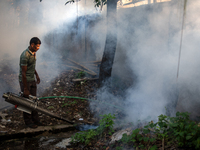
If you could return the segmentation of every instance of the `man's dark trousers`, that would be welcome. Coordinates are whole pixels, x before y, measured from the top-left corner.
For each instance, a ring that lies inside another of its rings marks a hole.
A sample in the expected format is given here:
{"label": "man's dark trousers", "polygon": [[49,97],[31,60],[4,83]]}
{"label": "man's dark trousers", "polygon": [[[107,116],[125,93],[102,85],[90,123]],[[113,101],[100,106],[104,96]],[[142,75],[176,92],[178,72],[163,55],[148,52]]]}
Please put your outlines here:
{"label": "man's dark trousers", "polygon": [[[28,125],[32,124],[37,123],[39,122],[39,118],[38,113],[37,111],[33,111],[31,112],[33,113],[29,114],[25,112],[23,112],[23,114],[24,120],[26,125]],[[32,82],[27,82],[27,87],[31,95],[36,96],[37,86],[35,81],[30,81]],[[24,87],[22,82],[20,82],[20,87],[22,92],[24,91]]]}

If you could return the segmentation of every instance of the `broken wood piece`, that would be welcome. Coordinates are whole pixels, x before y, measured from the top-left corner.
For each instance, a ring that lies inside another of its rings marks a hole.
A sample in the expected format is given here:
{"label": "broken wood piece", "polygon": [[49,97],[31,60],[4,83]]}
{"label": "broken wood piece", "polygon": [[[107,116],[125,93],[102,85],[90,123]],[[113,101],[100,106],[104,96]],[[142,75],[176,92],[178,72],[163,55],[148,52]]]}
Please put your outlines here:
{"label": "broken wood piece", "polygon": [[101,60],[97,60],[99,61],[94,61],[82,62],[85,64],[100,64],[101,62]]}
{"label": "broken wood piece", "polygon": [[32,136],[35,135],[33,136],[39,135],[45,132],[58,132],[56,133],[67,131],[71,131],[76,129],[74,125],[64,124],[60,125],[48,126],[39,126],[35,129],[31,128],[26,128],[19,131],[13,131],[10,133],[9,134],[5,133],[0,134],[0,140],[1,142],[7,140],[14,139],[18,139],[19,137],[23,137],[23,138]]}
{"label": "broken wood piece", "polygon": [[72,65],[76,65],[70,61],[66,60],[61,63],[63,64]]}
{"label": "broken wood piece", "polygon": [[91,63],[101,63],[102,60],[97,60],[99,61],[94,61]]}
{"label": "broken wood piece", "polygon": [[96,73],[84,66],[68,58],[66,59],[81,67],[87,70],[95,75],[98,75]]}
{"label": "broken wood piece", "polygon": [[78,82],[88,80],[98,80],[100,78],[84,78],[82,79],[72,79],[73,82]]}
{"label": "broken wood piece", "polygon": [[93,67],[97,67],[99,65],[97,64],[86,64],[86,66]]}
{"label": "broken wood piece", "polygon": [[66,66],[70,68],[78,70],[83,71],[91,75],[96,76],[96,74],[91,73],[93,72],[86,71],[84,70],[73,66],[65,65]]}

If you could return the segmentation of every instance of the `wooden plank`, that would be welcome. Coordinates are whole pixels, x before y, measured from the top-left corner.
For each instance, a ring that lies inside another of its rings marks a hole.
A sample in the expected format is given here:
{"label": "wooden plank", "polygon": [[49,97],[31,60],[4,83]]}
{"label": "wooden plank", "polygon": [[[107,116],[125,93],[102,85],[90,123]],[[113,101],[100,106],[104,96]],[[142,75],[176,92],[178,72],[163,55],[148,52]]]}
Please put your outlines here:
{"label": "wooden plank", "polygon": [[76,129],[74,125],[64,124],[63,125],[47,126],[39,126],[35,129],[30,128],[26,128],[22,130],[18,131],[14,131],[10,133],[4,133],[0,134],[0,141],[4,141],[7,140],[23,138],[27,137],[31,137],[39,135],[45,132],[55,132],[57,133],[62,132],[71,131]]}
{"label": "wooden plank", "polygon": [[100,78],[83,78],[81,79],[72,79],[73,82],[78,82],[88,80],[98,80]]}
{"label": "wooden plank", "polygon": [[100,64],[101,62],[101,60],[97,60],[99,61],[94,61],[82,62],[85,64]]}
{"label": "wooden plank", "polygon": [[91,72],[78,68],[73,66],[65,65],[66,66],[70,68],[78,70],[83,71],[91,75],[95,76],[98,75]]}
{"label": "wooden plank", "polygon": [[66,59],[81,67],[87,70],[92,73],[92,74],[97,75],[96,73],[84,66],[68,58]]}
{"label": "wooden plank", "polygon": [[61,125],[49,126],[39,126],[36,128],[35,129],[31,128],[26,128],[19,131],[18,133],[26,133],[24,134],[31,133],[35,132],[34,133],[36,132],[47,131],[58,130],[68,128],[75,127],[72,125],[63,125],[65,124]]}

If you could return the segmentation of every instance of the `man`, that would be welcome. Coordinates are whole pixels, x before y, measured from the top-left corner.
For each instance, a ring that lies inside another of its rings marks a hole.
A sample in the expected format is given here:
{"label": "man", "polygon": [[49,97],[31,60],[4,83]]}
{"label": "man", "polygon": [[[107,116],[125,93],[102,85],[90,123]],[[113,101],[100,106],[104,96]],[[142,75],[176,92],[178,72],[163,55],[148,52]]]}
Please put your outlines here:
{"label": "man", "polygon": [[[41,43],[40,39],[36,37],[33,37],[30,41],[30,45],[27,49],[23,51],[20,57],[20,70],[19,79],[21,91],[23,92],[24,97],[28,97],[30,95],[36,96],[37,86],[40,82],[40,79],[38,74],[35,68],[36,62],[36,52],[39,50]],[[23,112],[24,121],[27,127],[33,128],[37,128],[38,125],[42,125],[44,124],[40,123],[38,113],[37,111],[32,111],[31,114],[29,114],[25,112]],[[35,81],[35,76],[36,78],[37,81]]]}

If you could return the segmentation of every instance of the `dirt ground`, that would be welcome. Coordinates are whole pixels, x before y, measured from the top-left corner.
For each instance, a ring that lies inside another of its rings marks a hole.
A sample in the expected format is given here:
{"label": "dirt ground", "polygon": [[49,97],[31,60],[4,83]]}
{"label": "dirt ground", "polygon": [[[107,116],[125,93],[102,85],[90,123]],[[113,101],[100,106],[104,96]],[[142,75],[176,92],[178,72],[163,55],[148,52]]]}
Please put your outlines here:
{"label": "dirt ground", "polygon": [[[95,80],[88,80],[90,81],[85,80],[82,82],[75,82],[71,81],[78,76],[79,72],[79,71],[70,70],[65,72],[64,72],[57,77],[54,81],[52,81],[50,88],[46,89],[42,95],[41,97],[56,96],[71,96],[92,99],[96,99],[97,81]],[[49,111],[59,115],[71,121],[76,121],[83,120],[82,122],[88,123],[92,124],[98,121],[95,119],[90,111],[89,104],[87,100],[76,99],[72,98],[58,98],[60,97],[56,98],[42,99],[38,101],[38,106],[43,108]],[[23,112],[14,108],[10,109],[6,109],[2,111],[4,117],[1,121],[0,124],[0,130],[2,133],[5,132],[9,133],[12,132],[16,132],[26,127],[23,120]],[[66,122],[61,120],[56,119],[48,116],[44,114],[39,113],[40,121],[46,125],[51,125],[66,124]]]}
{"label": "dirt ground", "polygon": [[[45,91],[39,97],[60,96],[72,96],[77,98],[62,98],[58,97],[56,98],[52,98],[42,99],[38,101],[38,106],[43,108],[49,111],[59,115],[71,121],[75,122],[79,122],[92,125],[97,125],[100,119],[98,115],[114,106],[106,106],[103,100],[99,103],[93,102],[92,106],[95,109],[91,110],[90,103],[92,102],[84,99],[79,99],[76,97],[86,98],[90,100],[95,101],[97,98],[98,80],[85,80],[78,82],[71,81],[74,79],[79,78],[83,78],[80,73],[80,71],[70,70],[64,72],[63,72],[58,76],[54,79],[48,87],[43,87],[37,88],[41,94],[40,90]],[[23,118],[23,112],[17,109],[13,107],[8,109],[4,109],[0,114],[1,118],[0,119],[0,134],[12,134],[17,133],[21,130],[27,128],[24,123]],[[62,124],[68,124],[64,121],[60,120],[50,117],[47,115],[39,113],[40,121],[47,126],[52,126]],[[121,110],[115,109],[117,115],[122,117]],[[6,76],[6,79],[12,78],[13,81],[16,75],[11,76]],[[97,144],[97,145],[93,147],[96,147],[102,146]],[[104,141],[104,145],[109,143]],[[75,146],[75,149],[81,149]],[[105,108],[102,110],[102,106]],[[50,143],[49,146],[53,146]],[[21,141],[18,142],[21,143]]]}
{"label": "dirt ground", "polygon": [[[100,119],[97,115],[102,113],[106,114],[106,110],[112,109],[114,110],[115,117],[119,120],[116,120],[118,128],[115,128],[115,132],[119,131],[122,129],[128,129],[133,130],[133,127],[131,123],[120,121],[125,115],[121,109],[116,108],[114,109],[113,106],[123,106],[123,102],[108,102],[113,105],[109,106],[105,100],[101,100],[101,103],[92,102],[84,99],[74,98],[60,98],[62,97],[42,99],[41,97],[58,96],[69,96],[85,98],[96,101],[97,97],[97,93],[98,87],[97,80],[85,80],[78,82],[71,81],[76,78],[80,78],[80,71],[68,70],[69,71],[63,72],[52,81],[49,87],[41,87],[37,90],[45,91],[40,94],[41,101],[40,99],[37,105],[49,111],[57,114],[69,120],[69,121],[80,122],[87,124],[92,124],[97,125]],[[0,134],[10,134],[18,132],[26,127],[23,120],[23,115],[22,111],[21,111],[14,108],[10,109],[4,109],[0,114]],[[68,148],[56,148],[56,149],[79,150],[85,149],[86,150],[112,150],[119,149],[119,147],[123,147],[125,149],[134,149],[132,145],[125,145],[121,142],[115,142],[110,144],[111,139],[111,135],[105,133],[105,136],[102,138],[94,139],[91,143],[86,146],[80,144],[67,147]],[[66,122],[61,120],[56,119],[43,114],[39,113],[40,121],[46,125],[46,126],[50,126],[62,124],[66,124]],[[55,149],[54,144],[56,140],[54,138],[54,142],[51,142],[52,139],[47,138],[42,140],[51,141],[47,145],[39,149]],[[37,142],[35,143],[33,140],[29,139],[24,142],[20,141],[16,141],[26,146],[26,143],[38,144]],[[70,135],[65,135],[61,138],[56,137],[57,140],[60,141],[65,137],[69,137],[75,133],[71,131]],[[114,95],[119,92],[115,89],[112,91]],[[158,145],[162,145],[162,141],[157,141]],[[136,128],[144,126],[141,124]],[[94,107],[91,110],[91,104]],[[41,90],[41,88],[45,88],[45,90]],[[37,145],[34,149],[38,149]],[[14,77],[16,75],[11,75]],[[176,148],[175,149],[180,150]]]}

